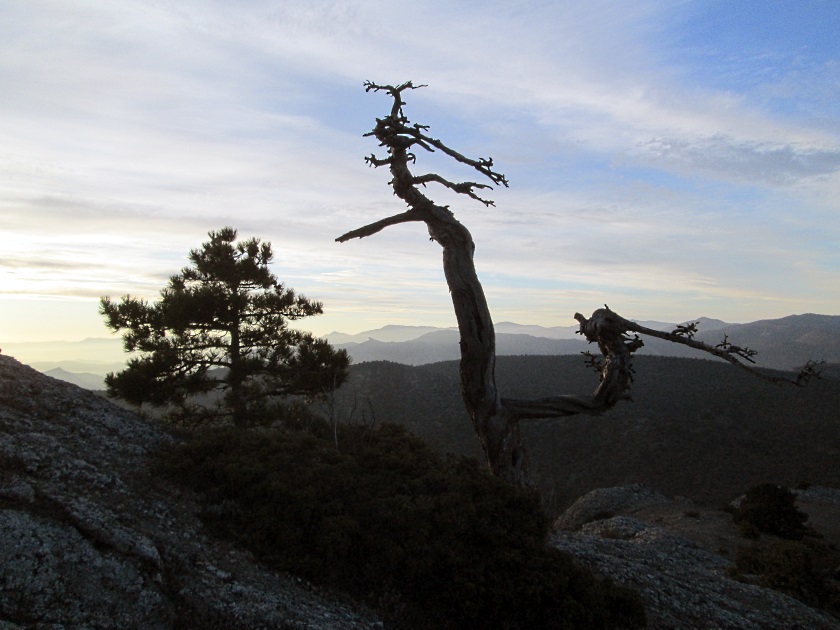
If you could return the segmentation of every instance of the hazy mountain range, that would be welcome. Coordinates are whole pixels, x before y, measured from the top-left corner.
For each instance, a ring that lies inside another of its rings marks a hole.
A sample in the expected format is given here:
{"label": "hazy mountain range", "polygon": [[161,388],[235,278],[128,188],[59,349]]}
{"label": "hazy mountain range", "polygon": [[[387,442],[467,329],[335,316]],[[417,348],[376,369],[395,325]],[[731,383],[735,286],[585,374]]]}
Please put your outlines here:
{"label": "hazy mountain range", "polygon": [[[727,335],[729,341],[758,351],[757,364],[764,367],[787,370],[796,369],[811,359],[824,360],[830,363],[840,363],[840,316],[806,314],[742,324],[732,324],[709,318],[697,318],[699,331],[696,339],[715,345]],[[332,333],[326,336],[337,347],[346,348],[356,363],[383,360],[410,365],[420,365],[459,358],[458,333],[456,329],[389,326],[384,328],[355,335]],[[548,327],[501,322],[495,325],[497,355],[558,355],[577,354],[588,349],[589,345],[577,332],[578,326]],[[687,347],[652,338],[645,338],[645,346],[638,354],[643,355],[707,358],[704,354]],[[677,324],[652,321],[638,322],[656,330],[673,330]]]}
{"label": "hazy mountain range", "polygon": [[[734,324],[703,317],[691,321],[699,322],[697,339],[717,345],[726,334],[731,342],[757,350],[757,365],[788,370],[795,369],[811,359],[823,359],[830,363],[840,363],[840,316],[805,314],[743,324]],[[325,336],[334,346],[347,349],[356,364],[380,360],[409,365],[422,365],[459,358],[458,331],[454,328],[391,325],[357,334],[333,332]],[[102,378],[106,373],[123,369],[125,358],[120,338],[88,338],[78,342],[5,343],[2,351],[45,373],[90,389],[102,388]],[[578,326],[548,327],[502,322],[495,324],[498,355],[562,355],[577,354],[591,347],[577,333]],[[645,339],[645,346],[638,354],[705,358],[702,354],[689,348],[656,339]],[[672,330],[677,324],[657,321],[639,321],[645,326],[660,330]]]}

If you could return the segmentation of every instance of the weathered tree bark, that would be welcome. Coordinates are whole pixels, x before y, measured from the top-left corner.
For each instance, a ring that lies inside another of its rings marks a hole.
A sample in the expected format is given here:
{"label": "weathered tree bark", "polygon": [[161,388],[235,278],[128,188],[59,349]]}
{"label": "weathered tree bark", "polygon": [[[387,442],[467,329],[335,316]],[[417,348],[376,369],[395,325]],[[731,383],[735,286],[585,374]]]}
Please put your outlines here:
{"label": "weathered tree bark", "polygon": [[[433,182],[491,206],[493,202],[480,197],[475,190],[490,189],[491,185],[472,182],[451,182],[436,174],[413,175],[408,166],[417,160],[411,149],[418,146],[428,151],[440,150],[457,161],[473,168],[498,185],[508,186],[505,176],[492,170],[493,159],[469,159],[426,134],[428,127],[410,123],[403,113],[403,92],[425,86],[414,86],[410,81],[397,86],[365,83],[366,91],[385,92],[394,100],[390,113],[377,121],[374,129],[366,135],[375,137],[387,150],[388,158],[370,156],[365,159],[373,167],[388,166],[392,176],[391,185],[395,194],[409,206],[408,210],[349,232],[335,239],[339,242],[373,235],[391,225],[414,221],[425,222],[430,237],[443,248],[443,266],[459,328],[461,357],[460,366],[461,392],[467,410],[493,473],[516,484],[528,484],[528,457],[519,432],[522,419],[560,417],[578,414],[599,414],[627,397],[632,377],[632,353],[644,344],[637,334],[630,338],[630,332],[654,336],[708,352],[747,369],[741,360],[752,361],[753,351],[724,342],[715,347],[693,340],[696,325],[688,324],[668,333],[647,329],[621,317],[607,307],[596,310],[590,318],[574,314],[580,325],[580,332],[588,341],[597,343],[604,360],[591,359],[600,371],[600,384],[591,396],[563,395],[533,400],[502,399],[495,383],[495,334],[492,320],[482,287],[476,273],[473,257],[475,246],[469,231],[454,216],[447,206],[437,205],[417,188]],[[794,381],[805,381],[816,373],[812,363]],[[778,382],[791,380],[755,372],[764,378]]]}

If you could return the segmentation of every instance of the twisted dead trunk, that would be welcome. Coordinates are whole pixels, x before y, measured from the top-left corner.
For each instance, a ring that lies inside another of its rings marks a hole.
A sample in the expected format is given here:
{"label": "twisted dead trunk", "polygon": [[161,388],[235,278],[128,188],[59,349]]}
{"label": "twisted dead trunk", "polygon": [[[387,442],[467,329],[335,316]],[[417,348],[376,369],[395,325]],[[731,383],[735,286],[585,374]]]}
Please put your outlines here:
{"label": "twisted dead trunk", "polygon": [[[563,395],[532,400],[503,399],[495,384],[495,334],[492,319],[474,264],[475,245],[469,232],[455,217],[448,207],[436,204],[417,188],[433,182],[492,207],[493,202],[480,197],[475,191],[492,188],[487,184],[472,182],[452,182],[436,174],[413,175],[408,166],[417,160],[412,148],[419,147],[427,151],[439,150],[461,163],[473,168],[495,184],[508,185],[506,178],[493,170],[493,159],[470,159],[428,135],[426,126],[410,123],[403,113],[402,92],[420,87],[408,82],[398,86],[380,85],[368,82],[365,90],[386,93],[393,99],[390,114],[377,121],[374,129],[366,135],[375,137],[387,150],[388,158],[370,156],[365,159],[373,167],[388,166],[392,176],[391,185],[395,194],[408,205],[408,210],[349,232],[335,239],[339,242],[370,236],[391,225],[415,221],[425,222],[431,238],[443,248],[443,268],[451,296],[460,334],[460,381],[463,400],[492,472],[496,475],[522,486],[529,482],[527,453],[521,439],[520,420],[532,418],[550,418],[581,414],[599,414],[626,398],[632,378],[632,353],[644,345],[636,333],[631,339],[630,332],[650,335],[703,350],[747,369],[741,360],[752,361],[753,351],[724,342],[714,347],[693,340],[694,324],[679,327],[670,334],[647,329],[621,317],[607,307],[596,310],[590,318],[575,313],[582,336],[597,344],[603,359],[591,358],[600,373],[600,384],[591,396]],[[805,381],[816,373],[810,363],[795,382]],[[776,382],[790,380],[756,373]]]}

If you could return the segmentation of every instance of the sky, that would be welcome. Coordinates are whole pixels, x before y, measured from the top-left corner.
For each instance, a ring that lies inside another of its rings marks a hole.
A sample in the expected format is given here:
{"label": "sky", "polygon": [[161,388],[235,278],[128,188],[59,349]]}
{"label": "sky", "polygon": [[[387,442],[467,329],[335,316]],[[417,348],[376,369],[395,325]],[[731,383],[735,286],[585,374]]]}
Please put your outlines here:
{"label": "sky", "polygon": [[[475,237],[476,265],[495,322],[572,326],[574,312],[590,313],[605,303],[626,318],[679,322],[703,316],[741,323],[805,312],[840,315],[840,2],[829,0],[588,1],[226,0],[0,0],[0,344],[107,337],[98,299],[128,294],[152,300],[211,231],[226,226],[273,244],[273,271],[288,287],[324,303],[324,315],[300,323],[317,334],[362,332],[388,324],[452,326],[456,323],[441,266],[441,251],[418,222],[394,226],[370,238],[336,244],[339,235],[405,209],[388,187],[389,173],[364,164],[378,143],[363,135],[391,108],[388,96],[365,92],[362,82],[427,84],[407,95],[406,116],[430,127],[428,133],[470,157],[492,157],[511,185],[486,193],[497,204],[490,208],[431,186],[425,192],[450,208]],[[436,172],[452,180],[475,179],[477,174],[436,154],[419,155],[415,173]]]}

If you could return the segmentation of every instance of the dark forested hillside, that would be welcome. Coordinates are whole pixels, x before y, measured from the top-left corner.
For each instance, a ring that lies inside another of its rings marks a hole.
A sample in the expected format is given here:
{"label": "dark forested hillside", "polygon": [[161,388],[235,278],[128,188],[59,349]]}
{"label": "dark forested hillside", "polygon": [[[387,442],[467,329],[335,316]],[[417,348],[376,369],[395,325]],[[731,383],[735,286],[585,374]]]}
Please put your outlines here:
{"label": "dark forested hillside", "polygon": [[[728,365],[706,360],[638,356],[632,402],[622,403],[603,416],[529,421],[523,425],[525,438],[540,485],[559,509],[593,488],[641,482],[669,495],[680,495],[713,505],[728,501],[751,485],[766,481],[789,485],[812,482],[840,487],[840,382],[832,375],[805,388],[772,385]],[[479,447],[460,399],[457,362],[446,362],[414,367],[384,362],[371,362],[353,366],[349,382],[340,391],[340,408],[346,417],[355,406],[354,418],[401,422],[442,449],[479,456]],[[529,397],[590,391],[597,383],[597,375],[585,367],[580,356],[507,356],[497,358],[497,381],[505,397]]]}

